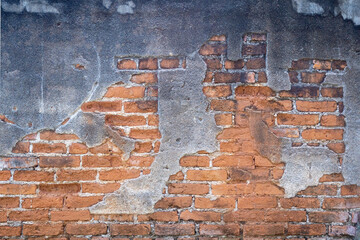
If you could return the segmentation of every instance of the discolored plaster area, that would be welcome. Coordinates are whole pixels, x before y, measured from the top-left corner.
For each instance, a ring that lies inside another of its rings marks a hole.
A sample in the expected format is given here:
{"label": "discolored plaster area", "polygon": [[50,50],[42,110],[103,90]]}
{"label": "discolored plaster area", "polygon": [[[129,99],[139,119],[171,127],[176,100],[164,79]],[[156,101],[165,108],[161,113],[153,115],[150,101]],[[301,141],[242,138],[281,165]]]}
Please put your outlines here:
{"label": "discolored plaster area", "polygon": [[[0,143],[1,155],[9,154],[13,146],[25,135],[44,129],[53,129],[60,133],[74,133],[91,146],[99,145],[106,137],[113,138],[127,155],[135,148],[133,141],[110,131],[104,125],[103,116],[84,113],[79,110],[84,102],[100,99],[111,85],[121,81],[130,85],[131,72],[120,72],[116,67],[116,56],[186,56],[188,60],[186,70],[159,72],[159,103],[160,130],[162,135],[160,152],[152,166],[150,175],[127,181],[115,192],[105,197],[104,201],[90,208],[93,213],[148,213],[153,211],[154,204],[161,198],[162,188],[170,175],[179,171],[178,161],[183,155],[195,153],[201,150],[212,152],[216,150],[216,135],[218,131],[214,121],[214,115],[206,111],[208,102],[202,93],[201,83],[205,75],[205,65],[196,53],[200,46],[213,35],[224,34],[228,37],[228,58],[234,60],[241,56],[242,38],[244,32],[266,32],[268,37],[267,64],[268,85],[276,91],[289,90],[291,86],[287,72],[292,60],[304,58],[325,59],[345,59],[348,64],[346,71],[335,77],[327,76],[325,81],[336,86],[344,86],[344,100],[346,121],[345,136],[346,150],[341,170],[338,166],[336,156],[326,148],[319,148],[315,151],[307,148],[291,149],[286,144],[270,152],[274,162],[278,162],[281,154],[281,161],[286,163],[284,175],[279,184],[285,188],[287,196],[293,196],[299,191],[316,184],[323,174],[342,172],[347,184],[360,184],[358,174],[360,170],[358,144],[360,137],[359,107],[360,85],[358,80],[360,61],[359,49],[360,43],[357,15],[358,6],[352,1],[342,1],[335,7],[320,1],[273,1],[207,1],[187,2],[157,1],[78,1],[74,2],[50,1],[2,1],[1,46],[0,114],[5,116],[15,124],[0,121]],[[339,12],[334,17],[329,11]]]}

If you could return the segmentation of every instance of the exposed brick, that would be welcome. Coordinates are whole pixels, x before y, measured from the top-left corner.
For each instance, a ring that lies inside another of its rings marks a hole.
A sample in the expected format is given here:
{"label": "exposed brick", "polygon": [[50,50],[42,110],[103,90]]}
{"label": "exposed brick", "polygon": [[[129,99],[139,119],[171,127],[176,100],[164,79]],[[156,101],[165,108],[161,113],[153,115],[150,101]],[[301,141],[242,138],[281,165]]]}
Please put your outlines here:
{"label": "exposed brick", "polygon": [[321,224],[300,225],[289,224],[288,227],[288,235],[303,235],[310,236],[321,235],[326,234],[326,226]]}
{"label": "exposed brick", "polygon": [[258,83],[267,83],[267,77],[266,72],[259,72],[258,75]]}
{"label": "exposed brick", "polygon": [[193,211],[191,212],[187,210],[185,211],[183,211],[180,215],[180,219],[186,221],[214,221],[212,222],[220,221],[221,215],[221,214],[217,212],[213,212],[207,211],[206,212],[202,211]]}
{"label": "exposed brick", "polygon": [[244,169],[250,168],[254,168],[254,160],[252,156],[248,155],[223,155],[218,157],[213,160],[213,166],[216,167],[233,167],[246,168]]}
{"label": "exposed brick", "polygon": [[319,123],[319,115],[315,114],[308,114],[304,115],[294,114],[288,114],[281,113],[277,114],[277,120],[278,124],[283,125],[301,125],[299,126],[306,125],[315,125]]}
{"label": "exposed brick", "polygon": [[18,207],[20,202],[19,203],[19,198],[17,197],[1,197],[0,200],[0,208],[6,209],[11,208],[16,208]]}
{"label": "exposed brick", "polygon": [[28,185],[22,184],[24,185],[16,184],[1,184],[0,187],[0,194],[9,195],[28,195],[35,194],[37,186],[35,185]]}
{"label": "exposed brick", "polygon": [[331,66],[332,62],[328,60],[313,60],[313,68],[319,70],[331,70]]}
{"label": "exposed brick", "polygon": [[337,194],[337,189],[339,188],[335,185],[320,185],[316,186],[312,186],[308,187],[304,190],[298,193],[301,195],[324,195],[333,196]]}
{"label": "exposed brick", "polygon": [[[145,94],[145,88],[140,86],[133,87],[129,87],[115,86],[114,87],[110,87],[104,96],[104,97],[109,98],[131,98],[129,99],[143,98]],[[118,111],[121,111],[121,105],[120,105],[116,102],[108,102],[111,103],[116,104]]]}
{"label": "exposed brick", "polygon": [[249,55],[251,56],[256,55],[265,55],[266,53],[266,44],[259,44],[257,45],[243,45],[242,48],[242,53],[244,56]]}
{"label": "exposed brick", "polygon": [[244,183],[240,183],[242,184],[222,184],[212,185],[212,194],[217,195],[230,195],[247,194],[251,193],[253,191],[253,187],[252,185],[248,185]]}
{"label": "exposed brick", "polygon": [[145,221],[154,221],[169,222],[173,222],[178,221],[178,215],[176,211],[173,211],[169,212],[155,212],[150,214],[142,215],[138,215],[138,221],[142,222]]}
{"label": "exposed brick", "polygon": [[[158,82],[158,79],[156,74],[154,73],[142,73],[138,74],[133,74],[130,80],[130,81],[138,84],[154,84]],[[140,89],[142,90],[143,89],[138,87],[137,89],[140,90]]]}
{"label": "exposed brick", "polygon": [[51,141],[56,140],[75,140],[79,139],[76,135],[72,134],[67,134],[57,133],[53,131],[49,130],[45,131],[40,132],[40,139],[45,140]]}
{"label": "exposed brick", "polygon": [[155,208],[160,208],[164,209],[169,208],[183,208],[190,207],[192,203],[192,197],[165,197],[167,198],[163,198],[160,200],[155,204]]}
{"label": "exposed brick", "polygon": [[200,55],[208,56],[211,55],[221,55],[226,53],[226,45],[221,43],[217,43],[213,44],[205,44],[202,46],[201,47],[199,51]]}
{"label": "exposed brick", "polygon": [[332,66],[331,64],[333,70],[343,70],[345,69],[347,65],[346,61],[340,60],[333,60],[332,62]]}
{"label": "exposed brick", "polygon": [[265,211],[261,210],[245,210],[241,209],[241,210],[233,212],[228,212],[224,214],[224,221],[227,222],[261,222],[265,220]]}
{"label": "exposed brick", "polygon": [[356,233],[357,229],[353,226],[331,226],[330,228],[329,235],[332,236],[350,236],[352,237],[356,235]]}
{"label": "exposed brick", "polygon": [[271,130],[276,136],[281,137],[294,138],[298,138],[300,136],[299,129],[297,128],[272,128]]}
{"label": "exposed brick", "polygon": [[41,156],[39,162],[40,167],[76,167],[80,166],[80,158],[75,156],[67,156],[55,157],[45,156]]}
{"label": "exposed brick", "polygon": [[344,153],[345,151],[345,144],[343,143],[328,143],[327,146],[329,149],[337,153]]}
{"label": "exposed brick", "polygon": [[332,101],[321,101],[317,102],[307,101],[296,101],[297,110],[304,112],[332,112],[336,111],[337,107],[336,102]]}
{"label": "exposed brick", "polygon": [[347,222],[349,218],[349,214],[346,212],[331,212],[327,211],[329,212],[309,212],[309,218],[310,222],[328,223],[339,222]]}
{"label": "exposed brick", "polygon": [[69,208],[80,208],[89,207],[99,202],[103,199],[103,196],[84,196],[86,197],[78,196],[74,196],[70,195],[65,197],[65,206]]}
{"label": "exposed brick", "polygon": [[235,139],[250,140],[251,138],[250,128],[238,128],[232,127],[230,128],[226,128],[219,134],[218,134],[216,138],[219,140],[230,139]]}
{"label": "exposed brick", "polygon": [[151,230],[151,226],[147,224],[136,224],[132,225],[128,224],[112,224],[110,227],[110,234],[113,235],[125,235],[129,236],[140,235],[147,235],[149,234]]}
{"label": "exposed brick", "polygon": [[40,196],[42,197],[28,198],[23,199],[22,207],[25,208],[31,208],[35,209],[40,208],[61,208],[63,205],[63,197],[59,196]]}
{"label": "exposed brick", "polygon": [[246,82],[248,78],[248,74],[246,73],[234,73],[220,72],[216,72],[214,75],[214,82],[217,83],[233,83],[240,82],[244,83]]}
{"label": "exposed brick", "polygon": [[360,208],[360,198],[325,198],[322,206],[325,209],[345,209],[356,208]]}
{"label": "exposed brick", "polygon": [[88,155],[90,156],[83,156],[82,161],[82,166],[85,167],[118,167],[123,165],[123,164],[121,156],[92,156]]}
{"label": "exposed brick", "polygon": [[28,142],[19,142],[13,147],[12,152],[13,153],[28,153],[30,149],[30,143]]}
{"label": "exposed brick", "polygon": [[219,58],[205,58],[203,59],[206,64],[208,69],[211,70],[218,70],[222,68],[222,64]]}
{"label": "exposed brick", "polygon": [[13,177],[14,180],[17,181],[30,181],[28,182],[36,181],[34,182],[41,181],[54,181],[54,173],[50,172],[38,171],[15,171]]}
{"label": "exposed brick", "polygon": [[105,118],[105,123],[112,126],[137,126],[146,125],[146,121],[145,117],[141,116],[135,116],[137,115],[131,116],[112,115],[106,115]]}
{"label": "exposed brick", "polygon": [[154,114],[152,115],[148,115],[148,125],[151,126],[159,126],[159,115]]}
{"label": "exposed brick", "polygon": [[238,208],[241,209],[256,209],[269,208],[273,208],[277,207],[277,199],[274,197],[241,197],[243,198],[238,198]]}
{"label": "exposed brick", "polygon": [[63,225],[61,224],[34,224],[30,225],[26,224],[27,225],[23,225],[23,235],[38,236],[55,236],[61,234],[63,231]]}
{"label": "exposed brick", "polygon": [[344,180],[344,178],[342,174],[340,173],[334,173],[332,174],[324,174],[319,180],[319,182],[343,182]]}
{"label": "exposed brick", "polygon": [[76,183],[72,183],[70,184],[41,184],[39,185],[39,189],[41,194],[61,194],[72,193],[76,193],[80,191],[80,184]]}
{"label": "exposed brick", "polygon": [[235,103],[233,100],[212,100],[211,103],[211,109],[217,111],[226,111],[230,112],[235,111],[236,108]]}
{"label": "exposed brick", "polygon": [[173,183],[168,185],[168,190],[170,194],[191,194],[198,195],[207,194],[209,191],[209,185],[205,184],[200,184],[182,183]]}
{"label": "exposed brick", "polygon": [[192,224],[171,224],[173,225],[167,224],[156,224],[155,227],[155,233],[156,235],[167,236],[189,235],[191,235],[195,234],[195,226]]}
{"label": "exposed brick", "polygon": [[244,225],[244,236],[269,236],[284,235],[285,233],[285,226],[281,224],[262,224],[258,225]]}
{"label": "exposed brick", "polygon": [[20,236],[21,234],[21,226],[9,226],[3,225],[5,226],[0,226],[0,236]]}
{"label": "exposed brick", "polygon": [[339,98],[343,97],[343,88],[341,87],[339,88],[322,88],[321,91],[321,95],[324,97]]}
{"label": "exposed brick", "polygon": [[126,179],[136,178],[140,176],[140,172],[142,172],[138,169],[111,169],[113,170],[104,171],[100,171],[99,175],[99,179],[105,181],[123,180]]}
{"label": "exposed brick", "polygon": [[85,193],[110,193],[115,191],[119,189],[120,188],[120,184],[118,183],[98,184],[100,183],[83,183],[82,186],[82,192]]}
{"label": "exposed brick", "polygon": [[166,59],[162,59],[160,63],[160,67],[164,69],[178,68],[179,66],[179,59],[175,58],[168,58]]}
{"label": "exposed brick", "polygon": [[225,63],[225,68],[228,69],[242,69],[244,66],[244,60],[242,59],[234,61],[226,60]]}
{"label": "exposed brick", "polygon": [[213,98],[227,97],[231,95],[232,94],[231,87],[229,86],[207,86],[203,88],[203,92],[205,95],[205,96]]}
{"label": "exposed brick", "polygon": [[223,208],[235,208],[235,199],[233,198],[221,198],[221,197],[214,200],[212,200],[208,198],[200,198],[196,197],[195,200],[195,208],[204,209]]}
{"label": "exposed brick", "polygon": [[86,145],[82,143],[72,143],[69,147],[69,153],[72,154],[84,154],[88,152],[88,149]]}
{"label": "exposed brick", "polygon": [[248,59],[246,63],[247,70],[248,69],[262,69],[266,67],[266,63],[264,58],[251,58],[253,59]]}
{"label": "exposed brick", "polygon": [[322,140],[342,140],[343,138],[343,130],[341,129],[305,129],[302,133],[302,137],[307,140],[311,140],[315,139]]}
{"label": "exposed brick", "polygon": [[51,220],[54,221],[83,221],[90,220],[91,218],[91,216],[89,210],[62,210],[60,211],[51,211]]}
{"label": "exposed brick", "polygon": [[142,58],[144,59],[139,59],[139,69],[142,70],[154,70],[158,69],[158,60],[155,58]]}
{"label": "exposed brick", "polygon": [[107,225],[102,223],[94,224],[83,224],[71,223],[66,225],[66,231],[68,234],[79,235],[95,235],[106,234],[107,230]]}
{"label": "exposed brick", "polygon": [[233,121],[233,119],[232,121],[233,117],[232,114],[216,114],[215,117],[215,121],[217,125],[232,125]]}
{"label": "exposed brick", "polygon": [[341,186],[341,195],[345,196],[346,195],[360,195],[360,186],[354,185],[345,185]]}
{"label": "exposed brick", "polygon": [[133,70],[137,68],[136,63],[134,60],[128,59],[123,59],[117,62],[117,68],[121,70]]}
{"label": "exposed brick", "polygon": [[57,173],[57,180],[60,181],[72,181],[91,180],[95,180],[96,178],[97,172],[94,170],[59,170]]}
{"label": "exposed brick", "polygon": [[225,170],[188,170],[187,173],[187,178],[188,180],[197,181],[225,181],[227,178],[227,171]]}
{"label": "exposed brick", "polygon": [[215,35],[213,36],[208,40],[213,41],[222,41],[222,42],[226,41],[226,36],[224,35]]}
{"label": "exposed brick", "polygon": [[296,70],[305,70],[310,68],[310,60],[308,59],[299,59],[301,60],[293,61],[292,60],[291,69]]}
{"label": "exposed brick", "polygon": [[159,130],[157,129],[131,129],[129,136],[132,138],[139,139],[159,139],[161,138],[161,134]]}
{"label": "exposed brick", "polygon": [[284,190],[276,185],[270,182],[266,182],[268,183],[258,183],[256,184],[254,189],[254,193],[261,195],[282,195],[284,194]]}
{"label": "exposed brick", "polygon": [[275,92],[270,88],[269,87],[257,86],[240,86],[236,88],[235,91],[237,97],[266,97],[275,96]]}
{"label": "exposed brick", "polygon": [[204,224],[200,224],[200,228],[199,231],[201,235],[227,235],[225,236],[232,235],[240,235],[240,227],[238,224],[234,224],[216,225]]}
{"label": "exposed brick", "polygon": [[307,220],[306,215],[306,211],[267,211],[265,215],[265,221],[268,222],[306,222]]}
{"label": "exposed brick", "polygon": [[51,144],[43,143],[34,143],[32,152],[35,153],[66,153],[66,145],[63,143],[55,143]]}
{"label": "exposed brick", "polygon": [[0,181],[5,181],[9,180],[11,176],[11,172],[6,170],[4,171],[0,171]]}
{"label": "exposed brick", "polygon": [[48,210],[35,210],[33,211],[14,211],[10,212],[8,216],[10,221],[45,221],[49,219],[48,214]]}
{"label": "exposed brick", "polygon": [[117,112],[122,110],[122,101],[109,102],[105,101],[103,102],[99,102],[93,101],[95,102],[87,102],[82,104],[81,109],[84,112]]}
{"label": "exposed brick", "polygon": [[323,126],[330,127],[341,127],[345,126],[345,117],[342,115],[339,116],[335,115],[323,115],[321,118],[320,124]]}
{"label": "exposed brick", "polygon": [[152,113],[157,112],[158,106],[158,105],[157,101],[137,101],[135,102],[128,102],[124,103],[124,108],[125,112],[130,113]]}

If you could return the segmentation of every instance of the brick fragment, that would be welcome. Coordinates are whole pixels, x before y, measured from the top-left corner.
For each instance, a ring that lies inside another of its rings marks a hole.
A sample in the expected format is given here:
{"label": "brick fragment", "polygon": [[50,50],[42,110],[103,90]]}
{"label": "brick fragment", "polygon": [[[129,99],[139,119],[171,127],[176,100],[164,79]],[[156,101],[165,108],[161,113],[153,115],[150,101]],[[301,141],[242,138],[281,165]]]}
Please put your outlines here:
{"label": "brick fragment", "polygon": [[157,112],[158,109],[158,105],[157,101],[138,101],[134,102],[128,102],[124,103],[124,111],[127,113],[153,113]]}
{"label": "brick fragment", "polygon": [[81,109],[84,112],[117,112],[122,110],[122,101],[113,101],[109,102],[105,101],[93,101],[91,102],[86,102],[82,104]]}
{"label": "brick fragment", "polygon": [[158,79],[156,74],[154,73],[139,73],[141,74],[136,74],[132,75],[130,81],[139,84],[154,84],[158,82]]}
{"label": "brick fragment", "polygon": [[242,54],[245,56],[264,55],[266,54],[266,44],[263,44],[253,45],[246,44],[242,46]]}
{"label": "brick fragment", "polygon": [[313,60],[313,68],[319,70],[331,70],[331,68],[332,62],[329,60]]}
{"label": "brick fragment", "polygon": [[222,43],[218,43],[210,44],[207,43],[200,47],[199,54],[202,55],[206,56],[213,55],[221,55],[226,53],[226,45]]}
{"label": "brick fragment", "polygon": [[123,59],[117,62],[117,68],[121,70],[133,70],[137,68],[136,63],[134,60],[128,59]]}
{"label": "brick fragment", "polygon": [[19,185],[21,184],[0,184],[0,194],[9,195],[28,195],[35,194],[36,192],[37,186],[35,185],[25,184]]}
{"label": "brick fragment", "polygon": [[139,59],[139,69],[142,70],[157,70],[158,68],[158,62],[157,58],[142,58],[144,59]]}

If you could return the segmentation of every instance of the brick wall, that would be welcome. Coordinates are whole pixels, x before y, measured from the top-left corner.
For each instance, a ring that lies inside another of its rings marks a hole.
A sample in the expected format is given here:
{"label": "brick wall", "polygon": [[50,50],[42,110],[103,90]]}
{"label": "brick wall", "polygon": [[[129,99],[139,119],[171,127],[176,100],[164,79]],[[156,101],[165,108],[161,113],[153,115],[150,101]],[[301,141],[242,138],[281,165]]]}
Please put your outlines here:
{"label": "brick wall", "polygon": [[[244,35],[241,60],[231,61],[226,58],[227,45],[225,36],[215,36],[199,48],[199,53],[208,67],[203,82],[203,93],[209,101],[209,110],[215,114],[215,121],[221,130],[217,136],[218,150],[212,153],[202,151],[181,157],[178,162],[182,170],[170,177],[163,191],[163,198],[155,204],[153,214],[90,214],[89,207],[101,201],[105,195],[117,190],[124,181],[148,174],[160,148],[161,136],[157,111],[158,84],[158,72],[186,68],[186,59],[179,57],[149,58],[134,57],[116,58],[118,71],[133,71],[129,84],[120,82],[109,87],[103,97],[99,101],[85,102],[80,111],[96,113],[104,117],[105,124],[115,132],[136,142],[135,147],[127,160],[121,150],[109,137],[99,146],[89,147],[74,134],[60,134],[46,130],[26,136],[14,146],[12,155],[1,158],[2,168],[0,175],[0,236],[13,239],[121,239],[311,239],[354,239],[360,208],[360,186],[346,185],[340,172],[321,176],[318,186],[311,186],[290,198],[286,198],[284,189],[278,185],[287,165],[280,161],[281,140],[290,141],[293,148],[327,148],[337,154],[339,167],[341,166],[345,149],[343,139],[345,122],[343,97],[343,89],[325,81],[325,76],[343,73],[347,63],[341,60],[301,59],[293,61],[288,71],[291,90],[276,92],[267,86],[266,63],[267,34],[251,33]],[[4,116],[1,121],[9,121]]]}

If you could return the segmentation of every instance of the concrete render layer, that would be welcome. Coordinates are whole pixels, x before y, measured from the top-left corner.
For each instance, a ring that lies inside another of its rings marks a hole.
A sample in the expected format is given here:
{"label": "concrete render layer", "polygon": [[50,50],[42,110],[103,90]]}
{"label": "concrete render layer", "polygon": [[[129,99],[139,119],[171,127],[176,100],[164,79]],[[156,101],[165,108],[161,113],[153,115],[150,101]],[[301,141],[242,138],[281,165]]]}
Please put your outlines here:
{"label": "concrete render layer", "polygon": [[[263,1],[259,0],[227,1],[128,1],[44,1],[18,1],[2,0],[1,25],[1,44],[0,115],[4,115],[16,124],[0,123],[0,154],[6,156],[17,141],[27,134],[43,129],[55,129],[59,132],[74,132],[90,145],[100,144],[106,136],[116,137],[105,128],[101,117],[80,112],[79,108],[83,102],[100,98],[111,84],[121,81],[129,84],[130,74],[117,72],[115,64],[115,56],[187,56],[189,61],[187,70],[159,73],[159,103],[160,129],[163,135],[160,154],[156,158],[149,176],[127,181],[117,192],[108,196],[105,201],[93,207],[92,212],[142,213],[151,212],[153,204],[160,196],[162,188],[169,175],[177,172],[179,157],[202,150],[214,151],[217,131],[212,115],[206,112],[206,100],[201,91],[201,82],[205,73],[205,65],[194,52],[212,35],[226,34],[229,42],[228,55],[230,59],[240,58],[241,38],[245,32],[266,32],[268,37],[267,70],[269,86],[276,90],[290,89],[287,72],[292,60],[301,58],[344,59],[348,64],[345,74],[335,80],[335,84],[344,86],[345,115],[347,124],[345,133],[346,153],[341,170],[336,166],[334,156],[325,149],[311,155],[311,165],[300,162],[310,154],[306,148],[293,152],[284,145],[282,152],[282,160],[287,163],[284,176],[280,182],[287,196],[293,196],[297,191],[316,184],[322,174],[342,171],[347,184],[360,184],[360,152],[357,147],[360,140],[360,82],[358,78],[360,71],[360,30],[356,25],[359,6],[352,1],[344,1],[338,6],[325,1],[306,1],[315,3],[299,7],[292,0]],[[132,143],[127,141],[123,149],[128,152],[132,149]],[[84,65],[84,70],[75,69],[75,64]],[[123,201],[130,196],[138,202]],[[67,124],[60,126],[66,118],[70,118]],[[354,22],[342,19],[352,18]]]}

